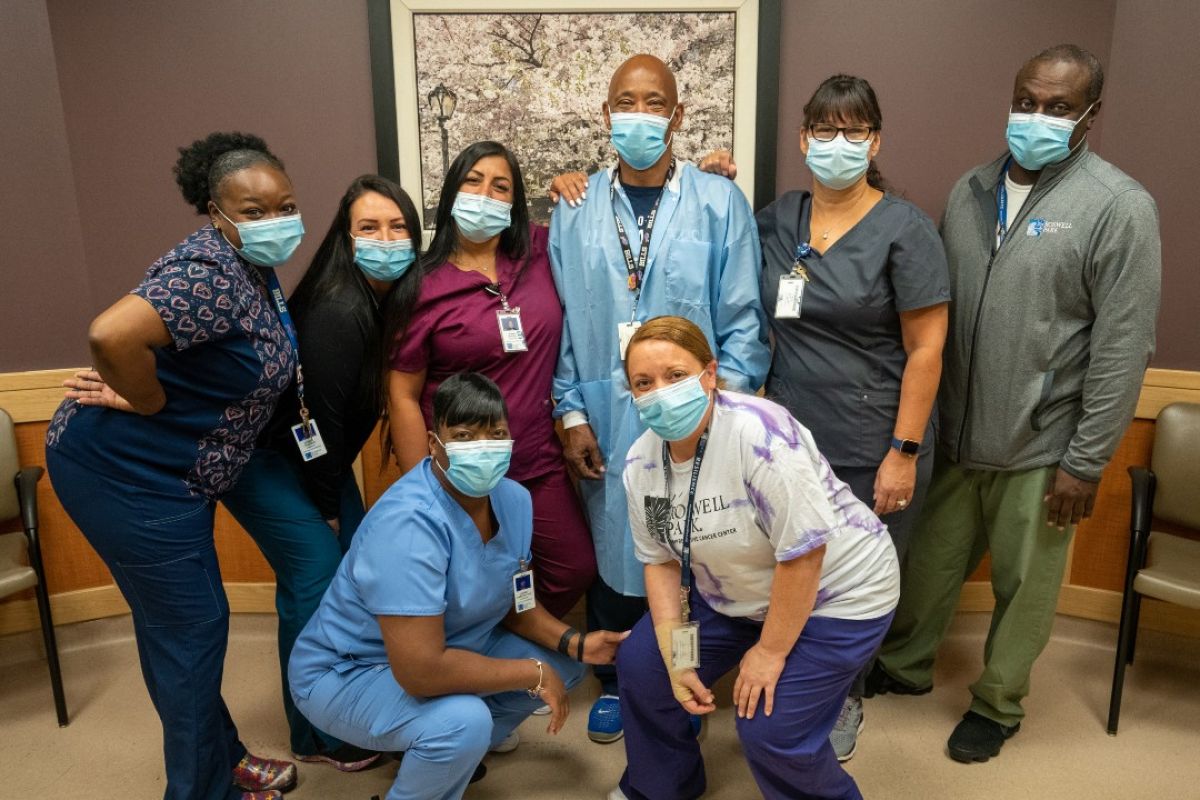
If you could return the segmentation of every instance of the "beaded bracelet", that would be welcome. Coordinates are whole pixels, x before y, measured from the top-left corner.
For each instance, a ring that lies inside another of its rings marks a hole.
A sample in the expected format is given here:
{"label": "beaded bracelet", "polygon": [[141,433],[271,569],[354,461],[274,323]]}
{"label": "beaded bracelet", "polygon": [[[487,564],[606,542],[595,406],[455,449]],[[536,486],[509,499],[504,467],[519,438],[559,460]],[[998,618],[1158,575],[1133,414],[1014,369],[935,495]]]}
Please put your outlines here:
{"label": "beaded bracelet", "polygon": [[535,658],[528,658],[536,664],[539,672],[539,676],[537,684],[532,688],[526,690],[528,695],[531,699],[537,699],[540,695],[543,689],[544,673],[543,663]]}

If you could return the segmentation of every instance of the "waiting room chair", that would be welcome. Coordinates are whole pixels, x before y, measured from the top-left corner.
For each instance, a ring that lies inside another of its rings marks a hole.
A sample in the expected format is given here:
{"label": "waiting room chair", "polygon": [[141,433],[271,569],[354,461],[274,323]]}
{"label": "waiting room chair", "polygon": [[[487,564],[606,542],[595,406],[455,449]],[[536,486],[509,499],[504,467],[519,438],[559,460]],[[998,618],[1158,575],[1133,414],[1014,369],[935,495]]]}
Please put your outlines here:
{"label": "waiting room chair", "polygon": [[1200,541],[1151,529],[1154,519],[1190,528],[1200,528],[1200,403],[1174,403],[1163,408],[1157,419],[1150,467],[1129,467],[1133,488],[1129,550],[1107,727],[1110,736],[1117,733],[1126,665],[1133,664],[1142,595],[1200,610]]}
{"label": "waiting room chair", "polygon": [[12,418],[0,408],[0,522],[6,522],[20,516],[24,531],[0,534],[0,599],[31,587],[35,589],[59,726],[66,726],[69,722],[62,682],[56,640],[39,541],[36,487],[45,470],[40,467],[19,467],[16,438]]}

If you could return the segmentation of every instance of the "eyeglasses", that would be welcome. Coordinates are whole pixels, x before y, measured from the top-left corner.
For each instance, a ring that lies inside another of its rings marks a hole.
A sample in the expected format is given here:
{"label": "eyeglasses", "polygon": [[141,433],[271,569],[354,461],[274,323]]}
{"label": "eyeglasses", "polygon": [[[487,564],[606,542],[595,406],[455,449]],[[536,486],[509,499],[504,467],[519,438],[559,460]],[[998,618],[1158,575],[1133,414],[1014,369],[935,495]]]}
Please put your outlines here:
{"label": "eyeglasses", "polygon": [[862,143],[868,140],[875,128],[867,126],[859,126],[841,127],[823,123],[810,126],[809,133],[813,139],[823,142],[829,142],[834,140],[839,132],[843,133],[846,140],[852,143]]}

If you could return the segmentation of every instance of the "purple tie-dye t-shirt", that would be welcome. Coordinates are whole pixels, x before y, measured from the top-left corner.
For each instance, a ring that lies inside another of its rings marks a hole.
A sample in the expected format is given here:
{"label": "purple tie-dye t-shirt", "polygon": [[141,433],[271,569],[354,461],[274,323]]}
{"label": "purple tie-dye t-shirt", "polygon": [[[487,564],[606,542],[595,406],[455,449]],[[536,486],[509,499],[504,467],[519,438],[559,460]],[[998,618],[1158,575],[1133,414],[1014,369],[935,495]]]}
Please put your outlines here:
{"label": "purple tie-dye t-shirt", "polygon": [[[892,611],[898,599],[899,577],[896,555],[884,524],[835,476],[810,435],[783,407],[762,398],[731,392],[719,392],[693,506],[692,565],[696,588],[715,611],[731,617],[765,618],[775,566],[825,546],[820,585],[812,615],[846,619],[875,619]],[[670,499],[666,495],[666,479],[661,461],[662,440],[649,430],[629,449],[624,478],[637,558],[647,564],[679,561],[692,461],[671,465]]]}

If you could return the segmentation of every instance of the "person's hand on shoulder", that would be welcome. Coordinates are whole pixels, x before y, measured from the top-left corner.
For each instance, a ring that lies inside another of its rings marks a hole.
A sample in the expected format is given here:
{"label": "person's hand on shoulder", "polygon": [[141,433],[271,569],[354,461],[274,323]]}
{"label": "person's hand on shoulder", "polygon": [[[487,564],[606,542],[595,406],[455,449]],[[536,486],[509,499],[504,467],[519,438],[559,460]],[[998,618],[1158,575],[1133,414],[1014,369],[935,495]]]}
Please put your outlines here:
{"label": "person's hand on shoulder", "polygon": [[549,188],[549,196],[553,204],[557,204],[561,197],[572,207],[579,207],[587,196],[586,192],[588,177],[585,173],[576,171],[557,175],[552,181]]}
{"label": "person's hand on shoulder", "polygon": [[702,171],[723,176],[732,180],[737,177],[737,167],[731,152],[726,150],[716,150],[711,152],[702,159],[697,167]]}

